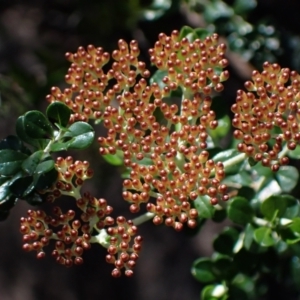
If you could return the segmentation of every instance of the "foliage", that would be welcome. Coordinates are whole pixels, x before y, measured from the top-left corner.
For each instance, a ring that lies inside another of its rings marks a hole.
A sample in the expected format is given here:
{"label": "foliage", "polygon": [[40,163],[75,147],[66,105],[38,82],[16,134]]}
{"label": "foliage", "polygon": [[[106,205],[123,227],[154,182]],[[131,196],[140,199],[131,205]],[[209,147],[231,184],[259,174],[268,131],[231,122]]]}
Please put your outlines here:
{"label": "foliage", "polygon": [[[206,28],[183,27],[179,32],[175,30],[169,35],[159,33],[158,40],[149,51],[152,73],[148,69],[147,64],[139,60],[140,50],[136,41],[127,42],[119,40],[117,49],[109,53],[90,44],[87,48],[79,47],[76,53],[67,53],[66,58],[72,63],[65,78],[69,86],[63,90],[53,87],[46,99],[50,103],[45,114],[33,109],[19,117],[16,123],[16,135],[7,137],[0,142],[0,219],[4,221],[18,201],[25,200],[28,204],[42,206],[45,202],[56,203],[56,199],[66,195],[73,198],[81,214],[69,209],[65,214],[58,206],[54,206],[52,216],[41,210],[29,210],[27,217],[21,218],[20,230],[23,235],[24,251],[36,251],[38,259],[45,256],[44,248],[55,241],[52,255],[58,263],[67,266],[83,264],[83,252],[96,242],[107,249],[106,262],[115,265],[111,275],[119,277],[123,269],[126,276],[131,276],[141,250],[142,237],[137,234],[138,226],[151,219],[155,225],[165,224],[179,232],[186,226],[196,231],[209,219],[215,222],[225,222],[225,227],[214,239],[212,256],[196,258],[191,270],[194,277],[202,284],[201,299],[265,299],[273,286],[293,297],[299,292],[299,264],[300,218],[299,199],[292,193],[299,181],[299,172],[290,162],[289,157],[295,160],[299,159],[299,121],[300,77],[298,73],[273,62],[281,55],[281,37],[274,27],[261,20],[251,25],[246,16],[256,7],[256,1],[235,0],[232,6],[221,0],[211,1],[185,1],[188,8],[201,14],[207,24]],[[87,161],[74,160],[66,151],[90,148],[94,143],[95,128],[100,125],[105,127],[105,134],[98,137],[99,152],[107,163],[118,167],[123,180],[123,199],[128,202],[131,214],[147,211],[131,221],[122,216],[112,217],[112,208],[106,200],[81,191],[84,181],[92,177],[93,173]],[[225,55],[226,47],[213,32],[218,32],[227,39],[230,51],[237,53],[262,71],[253,71],[251,81],[245,82],[245,91],[239,90],[230,114],[225,108],[224,83],[229,77],[228,61]],[[153,1],[152,5],[139,11],[145,20],[156,21],[179,6],[179,1]],[[57,151],[61,156],[54,158]]]}

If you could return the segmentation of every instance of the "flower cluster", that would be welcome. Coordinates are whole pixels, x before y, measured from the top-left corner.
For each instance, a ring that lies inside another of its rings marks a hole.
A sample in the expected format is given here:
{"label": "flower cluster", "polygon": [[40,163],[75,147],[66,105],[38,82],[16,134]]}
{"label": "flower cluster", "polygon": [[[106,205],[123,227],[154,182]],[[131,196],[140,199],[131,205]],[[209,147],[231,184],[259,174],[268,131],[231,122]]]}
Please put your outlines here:
{"label": "flower cluster", "polygon": [[[75,54],[66,53],[66,56],[72,63],[65,80],[72,86],[62,91],[55,87],[47,97],[48,101],[63,101],[74,111],[70,121],[95,119],[103,121],[103,125],[107,128],[107,136],[98,138],[100,155],[122,153],[125,165],[130,171],[130,178],[124,181],[123,198],[130,202],[130,212],[139,212],[141,202],[146,204],[153,195],[157,203],[148,203],[147,210],[155,214],[154,223],[159,224],[163,222],[179,231],[184,223],[193,228],[196,224],[197,211],[193,209],[190,201],[207,194],[214,205],[220,200],[227,200],[226,186],[220,183],[225,175],[222,163],[216,163],[208,159],[207,145],[208,129],[215,129],[218,124],[211,106],[212,101],[210,94],[224,90],[222,82],[229,77],[228,71],[222,71],[229,64],[225,56],[226,44],[218,44],[218,35],[214,34],[202,40],[198,39],[192,42],[185,38],[180,38],[178,31],[173,31],[170,36],[161,33],[153,49],[149,50],[150,60],[163,75],[161,83],[153,81],[148,84],[145,78],[151,76],[144,63],[138,60],[139,50],[136,40],[127,44],[123,39],[118,42],[119,49],[112,52],[113,62],[110,69],[105,73],[102,67],[110,61],[110,55],[99,48],[89,45],[86,50],[81,46]],[[180,105],[169,103],[165,99],[178,89],[182,91],[182,100]],[[157,116],[162,116],[164,121],[157,120]]]}
{"label": "flower cluster", "polygon": [[93,175],[93,170],[89,166],[89,161],[80,161],[78,160],[74,162],[73,157],[69,156],[65,158],[57,157],[55,167],[58,172],[58,178],[54,186],[47,190],[43,191],[45,193],[49,193],[47,196],[47,201],[52,202],[57,198],[58,198],[62,195],[72,196],[76,198],[80,197],[80,190],[85,180],[90,179]]}
{"label": "flower cluster", "polygon": [[291,71],[286,68],[282,68],[277,64],[272,64],[267,62],[263,64],[263,72],[254,71],[252,75],[252,81],[245,82],[245,87],[248,91],[247,93],[241,90],[237,92],[236,103],[232,106],[232,110],[235,115],[232,121],[233,126],[237,128],[234,132],[234,137],[242,141],[238,146],[238,150],[253,158],[257,161],[261,161],[264,166],[270,167],[273,171],[277,171],[280,166],[288,163],[288,158],[284,155],[283,146],[286,142],[287,149],[291,150],[295,149],[300,140],[300,130],[299,123],[300,111],[299,107],[300,103],[300,75],[295,71]]}
{"label": "flower cluster", "polygon": [[88,162],[75,161],[73,164],[73,158],[70,156],[65,159],[58,157],[56,163],[56,168],[59,173],[58,179],[54,187],[44,192],[48,192],[47,200],[51,202],[62,195],[66,195],[71,196],[76,199],[76,205],[82,211],[79,219],[75,219],[75,211],[70,210],[64,215],[58,206],[54,207],[53,212],[53,216],[49,216],[44,212],[40,210],[36,211],[29,210],[26,218],[21,218],[20,232],[24,235],[23,239],[24,243],[23,248],[27,251],[36,250],[38,258],[43,258],[45,255],[43,248],[49,244],[51,240],[55,240],[55,248],[52,253],[58,263],[68,266],[75,264],[81,264],[83,261],[82,257],[83,251],[89,249],[92,242],[96,242],[92,234],[94,229],[98,231],[114,224],[114,220],[110,215],[112,212],[112,207],[107,205],[106,199],[97,199],[86,192],[81,196],[80,191],[83,181],[91,177],[93,173],[89,166]]}
{"label": "flower cluster", "polygon": [[141,249],[142,237],[137,235],[132,241],[133,236],[135,236],[137,232],[137,228],[132,221],[126,221],[125,217],[120,216],[116,220],[117,226],[108,228],[107,232],[110,236],[109,242],[108,253],[106,257],[107,262],[115,265],[115,268],[112,272],[112,276],[117,277],[121,276],[121,269],[125,268],[125,275],[129,277],[133,275],[133,269],[139,256],[139,253]]}

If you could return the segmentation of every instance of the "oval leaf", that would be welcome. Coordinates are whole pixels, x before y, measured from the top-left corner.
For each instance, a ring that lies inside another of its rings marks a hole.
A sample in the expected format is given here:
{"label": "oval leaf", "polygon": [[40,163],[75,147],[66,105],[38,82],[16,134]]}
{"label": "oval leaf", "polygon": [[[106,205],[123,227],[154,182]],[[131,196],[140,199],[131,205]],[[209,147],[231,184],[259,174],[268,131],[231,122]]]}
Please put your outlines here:
{"label": "oval leaf", "polygon": [[69,142],[68,147],[68,149],[83,149],[89,147],[93,141],[94,137],[94,129],[88,123],[84,122],[77,122],[75,123],[74,123],[69,127],[67,132],[63,135],[63,138],[67,140]]}
{"label": "oval leaf", "polygon": [[255,240],[260,246],[265,247],[269,247],[274,245],[275,243],[275,241],[273,237],[272,236],[272,232],[270,228],[264,227],[260,227],[254,231],[254,238]]}
{"label": "oval leaf", "polygon": [[6,149],[2,149],[4,150],[0,150],[0,175],[3,176],[11,176],[17,173],[21,168],[21,166],[23,162],[28,156],[29,155],[14,150]]}
{"label": "oval leaf", "polygon": [[198,196],[194,202],[193,202],[195,207],[197,210],[199,218],[212,218],[213,214],[214,216],[215,209],[211,203],[210,204],[210,200],[208,196]]}
{"label": "oval leaf", "polygon": [[62,126],[65,127],[67,126],[70,118],[71,112],[69,108],[63,103],[58,101],[57,101],[50,104],[47,109],[46,114],[49,120],[53,122],[53,123],[57,123]]}
{"label": "oval leaf", "polygon": [[193,275],[198,281],[208,283],[206,282],[211,282],[215,280],[216,278],[213,272],[213,264],[211,260],[207,258],[201,258],[197,260],[193,263],[193,265],[191,271]]}
{"label": "oval leaf", "polygon": [[235,223],[243,225],[250,223],[254,215],[253,210],[249,203],[245,198],[241,197],[236,197],[232,199],[232,200],[229,204],[228,208],[227,209],[229,219]]}
{"label": "oval leaf", "polygon": [[47,118],[46,118],[44,114],[39,111],[28,111],[24,116],[24,126],[26,134],[31,138],[36,139],[44,139],[53,137],[53,129]]}

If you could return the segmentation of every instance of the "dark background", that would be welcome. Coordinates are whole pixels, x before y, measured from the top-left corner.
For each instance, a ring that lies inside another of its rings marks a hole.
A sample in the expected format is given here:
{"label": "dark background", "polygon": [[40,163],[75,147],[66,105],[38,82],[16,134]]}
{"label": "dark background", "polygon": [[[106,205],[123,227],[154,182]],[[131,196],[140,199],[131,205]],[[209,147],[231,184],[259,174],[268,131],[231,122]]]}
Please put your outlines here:
{"label": "dark background", "polygon": [[[153,1],[95,0],[48,0],[24,1],[0,0],[0,90],[1,94],[0,117],[0,138],[14,133],[14,124],[17,117],[26,111],[34,108],[44,110],[47,104],[44,99],[53,85],[64,87],[63,79],[69,64],[64,58],[64,52],[75,52],[78,46],[92,44],[103,47],[108,51],[115,49],[119,38],[129,41],[136,38],[139,42],[142,57],[147,60],[147,49],[153,45],[158,34],[163,31],[168,34],[174,29],[180,29],[183,25],[198,26],[206,24],[201,14],[192,12],[178,0],[156,20],[146,20],[143,16],[143,11]],[[41,300],[126,299],[160,300],[171,299],[199,299],[200,284],[195,281],[190,273],[192,261],[202,255],[209,255],[214,234],[220,226],[209,221],[198,235],[191,237],[183,233],[176,233],[169,228],[145,224],[139,229],[144,238],[143,250],[133,278],[114,279],[110,275],[112,266],[105,263],[106,250],[95,244],[84,256],[85,262],[82,266],[68,269],[56,264],[50,256],[41,261],[36,260],[34,253],[27,254],[22,251],[21,235],[18,231],[20,217],[26,214],[27,206],[23,203],[18,203],[7,220],[0,224],[0,300]],[[258,2],[258,6],[244,17],[251,23],[266,21],[274,26],[278,32],[281,45],[281,50],[276,57],[281,64],[295,69],[299,72],[299,54],[296,50],[299,45],[299,20],[300,2],[291,0],[280,1],[264,0]],[[96,175],[87,188],[96,196],[106,198],[115,208],[116,215],[121,214],[129,217],[127,205],[120,197],[122,188],[118,169],[109,166],[100,157],[92,158],[92,162]],[[233,103],[236,89],[241,88],[244,80],[250,76],[252,69],[257,67],[254,60],[244,61],[239,54],[231,51],[228,56],[232,65],[231,70],[232,76],[227,86],[226,98]],[[84,160],[90,153],[80,154],[73,153],[76,158]],[[230,4],[235,1],[225,1]]]}

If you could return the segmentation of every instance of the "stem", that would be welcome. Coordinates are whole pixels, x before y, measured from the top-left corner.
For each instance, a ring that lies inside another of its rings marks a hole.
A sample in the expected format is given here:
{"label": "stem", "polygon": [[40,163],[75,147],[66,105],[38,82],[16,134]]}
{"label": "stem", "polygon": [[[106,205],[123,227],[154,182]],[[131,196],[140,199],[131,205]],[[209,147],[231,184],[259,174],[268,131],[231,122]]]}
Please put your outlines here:
{"label": "stem", "polygon": [[105,229],[101,229],[98,235],[94,236],[92,236],[89,242],[92,243],[98,243],[103,246],[103,247],[108,248],[109,244],[110,237]]}
{"label": "stem", "polygon": [[146,212],[146,213],[132,220],[134,224],[135,226],[136,224],[136,226],[144,223],[152,219],[155,215],[154,213],[150,212]]}
{"label": "stem", "polygon": [[247,157],[245,153],[241,153],[236,156],[229,159],[223,163],[224,167],[224,168],[228,168],[232,166],[241,162],[247,158],[245,157]]}

